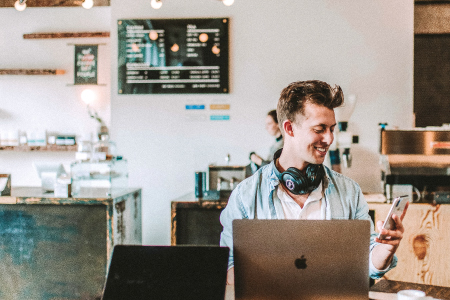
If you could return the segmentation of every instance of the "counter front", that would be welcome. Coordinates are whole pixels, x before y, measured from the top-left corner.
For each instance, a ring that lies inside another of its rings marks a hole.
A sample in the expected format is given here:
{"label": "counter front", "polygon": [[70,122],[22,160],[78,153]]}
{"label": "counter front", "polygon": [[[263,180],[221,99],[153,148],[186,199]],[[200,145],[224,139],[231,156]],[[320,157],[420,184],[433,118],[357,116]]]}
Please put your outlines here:
{"label": "counter front", "polygon": [[12,187],[11,196],[0,197],[0,299],[95,299],[100,297],[105,280],[108,264],[114,245],[121,244],[142,244],[141,219],[141,190],[129,188],[112,191],[111,196],[106,196],[104,189],[92,188],[74,198],[56,198],[53,193],[44,193],[40,187]]}

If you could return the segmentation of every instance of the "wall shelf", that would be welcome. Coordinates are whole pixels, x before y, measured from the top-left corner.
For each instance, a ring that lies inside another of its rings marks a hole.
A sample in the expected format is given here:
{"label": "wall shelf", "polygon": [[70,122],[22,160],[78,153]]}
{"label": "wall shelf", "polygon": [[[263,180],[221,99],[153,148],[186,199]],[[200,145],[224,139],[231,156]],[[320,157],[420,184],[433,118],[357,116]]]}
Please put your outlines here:
{"label": "wall shelf", "polygon": [[65,70],[53,69],[0,69],[0,75],[61,75],[65,74]]}
{"label": "wall shelf", "polygon": [[0,144],[0,151],[7,151],[28,152],[42,152],[63,151],[77,151],[77,149],[78,145],[72,145],[68,146],[62,145],[58,145],[36,146],[30,146],[26,145],[16,146],[1,146]]}
{"label": "wall shelf", "polygon": [[[33,1],[28,1],[27,3],[27,7],[81,7],[81,5],[83,1],[81,0],[73,0],[67,1],[69,0],[60,1],[62,0],[35,0]],[[0,7],[8,7],[13,8],[16,0],[2,0],[4,1],[0,1]],[[100,6],[110,6],[110,0],[94,0],[94,5],[95,7]]]}
{"label": "wall shelf", "polygon": [[23,37],[25,39],[50,39],[71,38],[103,38],[110,37],[110,32],[57,32],[53,33],[38,33],[24,34]]}

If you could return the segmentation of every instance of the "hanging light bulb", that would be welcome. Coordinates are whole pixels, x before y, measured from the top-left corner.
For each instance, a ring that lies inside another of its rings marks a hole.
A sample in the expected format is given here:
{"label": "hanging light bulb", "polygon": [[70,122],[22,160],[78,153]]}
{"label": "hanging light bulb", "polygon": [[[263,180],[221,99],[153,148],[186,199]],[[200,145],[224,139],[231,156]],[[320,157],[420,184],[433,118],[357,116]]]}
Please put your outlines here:
{"label": "hanging light bulb", "polygon": [[162,5],[162,1],[160,0],[151,0],[151,4],[152,8],[157,9],[161,8]]}
{"label": "hanging light bulb", "polygon": [[95,101],[96,97],[96,95],[94,91],[90,89],[86,89],[82,91],[81,96],[82,101],[89,106],[91,103]]}
{"label": "hanging light bulb", "polygon": [[234,2],[234,0],[222,0],[223,4],[227,6],[231,6]]}
{"label": "hanging light bulb", "polygon": [[92,0],[84,0],[82,4],[82,7],[86,9],[89,9],[93,7],[94,3],[94,1]]}
{"label": "hanging light bulb", "polygon": [[17,0],[14,5],[15,9],[19,11],[21,11],[25,10],[27,6],[26,4],[26,0]]}

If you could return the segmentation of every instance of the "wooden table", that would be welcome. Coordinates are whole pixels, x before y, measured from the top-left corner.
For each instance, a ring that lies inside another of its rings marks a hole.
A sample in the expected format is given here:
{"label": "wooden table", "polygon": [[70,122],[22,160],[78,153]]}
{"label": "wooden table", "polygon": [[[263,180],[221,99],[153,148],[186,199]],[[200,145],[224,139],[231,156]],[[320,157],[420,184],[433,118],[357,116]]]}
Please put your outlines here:
{"label": "wooden table", "polygon": [[[420,290],[425,292],[427,296],[430,296],[437,299],[450,299],[450,288],[444,287],[421,284],[418,284],[406,282],[385,280],[381,280],[370,288],[369,295],[369,299],[382,300],[397,300],[397,295],[396,293],[402,290],[411,289]],[[227,285],[226,289],[225,300],[235,300],[234,285]]]}
{"label": "wooden table", "polygon": [[57,198],[51,193],[43,193],[41,187],[13,187],[11,196],[0,197],[0,300],[37,299],[95,299],[100,297],[104,283],[109,261],[114,245],[121,244],[142,244],[141,219],[141,189],[127,189],[113,190],[111,196],[107,197],[104,189],[91,188],[75,198]]}

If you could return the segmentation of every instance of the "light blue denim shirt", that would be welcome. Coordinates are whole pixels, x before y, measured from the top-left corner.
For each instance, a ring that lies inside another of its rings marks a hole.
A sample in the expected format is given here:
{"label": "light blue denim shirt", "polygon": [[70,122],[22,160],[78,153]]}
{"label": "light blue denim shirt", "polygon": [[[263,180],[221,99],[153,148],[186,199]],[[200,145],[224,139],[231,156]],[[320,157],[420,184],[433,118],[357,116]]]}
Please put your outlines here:
{"label": "light blue denim shirt", "polygon": [[[235,188],[230,197],[227,205],[221,214],[220,219],[223,229],[220,239],[220,245],[230,247],[229,268],[234,266],[233,254],[232,223],[233,219],[254,219],[255,215],[255,204],[257,205],[256,212],[258,219],[277,219],[277,211],[279,216],[284,216],[281,208],[281,204],[274,203],[273,196],[273,192],[279,183],[278,175],[280,174],[273,162],[261,168],[252,176],[243,181]],[[321,207],[323,219],[358,219],[371,221],[370,253],[369,272],[370,277],[377,279],[382,277],[388,271],[397,265],[397,257],[395,256],[390,266],[384,270],[379,270],[374,267],[371,261],[372,250],[378,244],[373,240],[377,235],[374,230],[374,226],[369,214],[369,207],[363,196],[362,192],[358,184],[351,179],[324,166],[326,173],[323,183],[325,194],[324,200]],[[276,207],[280,204],[280,208]]]}

